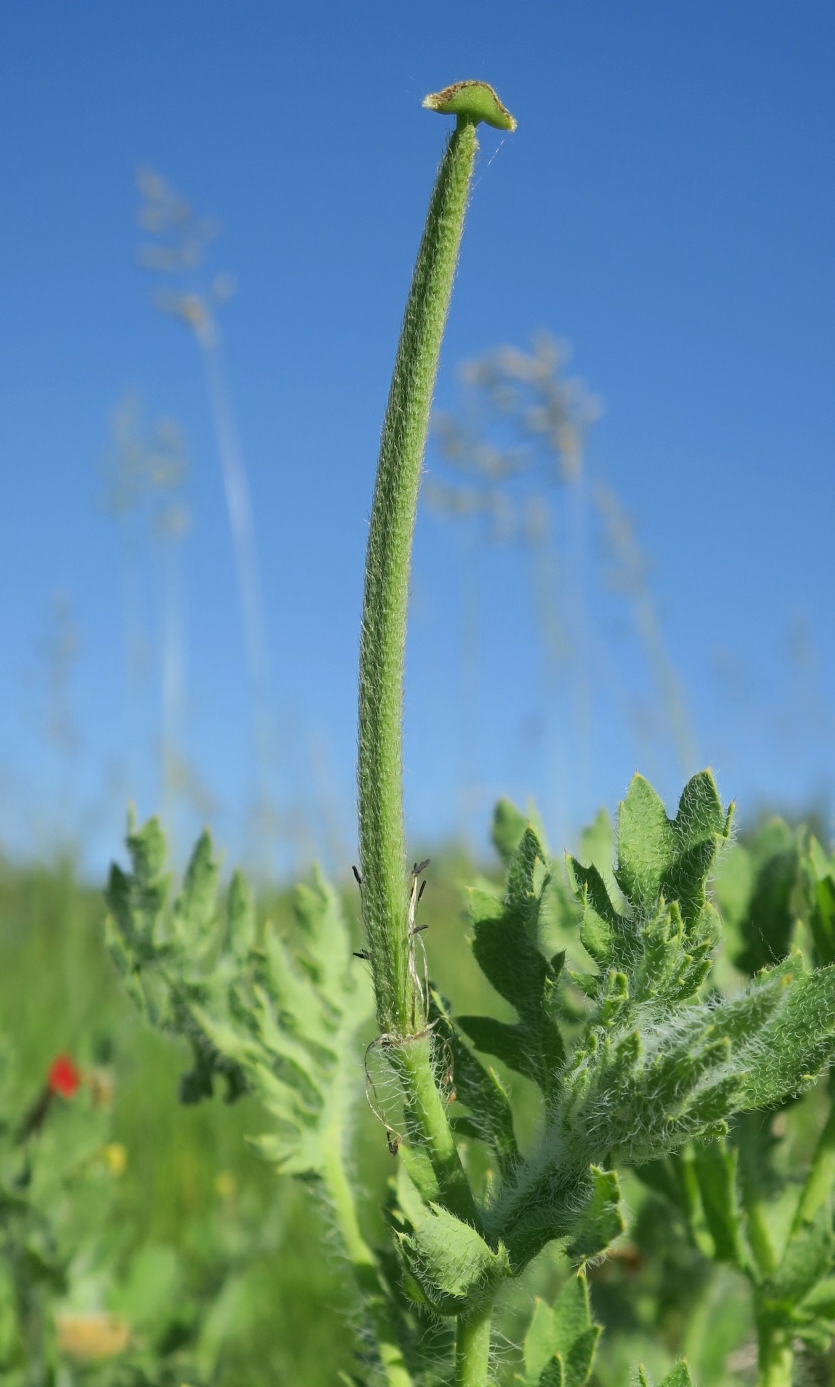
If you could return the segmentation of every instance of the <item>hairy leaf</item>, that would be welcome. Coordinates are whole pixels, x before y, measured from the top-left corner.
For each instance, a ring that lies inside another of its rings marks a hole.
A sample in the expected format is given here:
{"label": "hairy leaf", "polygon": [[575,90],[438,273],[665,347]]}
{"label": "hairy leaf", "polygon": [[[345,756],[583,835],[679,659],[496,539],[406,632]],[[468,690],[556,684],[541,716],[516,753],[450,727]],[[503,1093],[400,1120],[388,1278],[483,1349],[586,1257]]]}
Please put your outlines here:
{"label": "hairy leaf", "polygon": [[356,1092],[355,1033],[370,1011],[370,996],[355,968],[337,896],[317,873],[312,884],[297,888],[294,900],[298,944],[292,950],[271,931],[262,949],[257,946],[254,906],[242,876],[233,875],[223,911],[217,903],[218,864],[207,832],[198,840],[180,892],[168,912],[169,880],[163,874],[166,845],[156,820],[152,820],[128,839],[133,871],[127,874],[113,867],[107,897],[110,910],[108,937],[114,957],[151,1022],[190,1041],[194,1065],[181,1081],[181,1099],[190,1103],[211,1095],[216,1077],[225,1077],[230,1099],[248,1090],[258,1096],[275,1121],[275,1132],[253,1141],[253,1148],[288,1174],[318,1174],[328,1160],[330,1143],[344,1141],[345,1113]]}
{"label": "hairy leaf", "polygon": [[549,1091],[564,1058],[564,1045],[556,1019],[556,990],[564,956],[546,959],[539,946],[539,922],[544,896],[550,880],[544,852],[533,829],[528,825],[508,860],[505,894],[503,900],[483,889],[469,891],[470,914],[474,929],[473,951],[480,967],[497,992],[517,1010],[519,1021],[510,1025],[491,1018],[458,1016],[457,1023],[479,1049],[491,1054]]}
{"label": "hairy leaf", "polygon": [[[686,1361],[680,1360],[664,1378],[659,1387],[693,1387],[692,1379]],[[638,1379],[640,1387],[651,1387],[642,1364],[638,1367]]]}
{"label": "hairy leaf", "polygon": [[481,1299],[491,1295],[502,1281],[512,1274],[506,1249],[500,1243],[494,1252],[475,1229],[461,1221],[437,1204],[424,1202],[401,1164],[398,1185],[399,1218],[405,1230],[397,1235],[398,1250],[406,1272],[435,1311],[443,1315],[454,1316],[473,1309]]}
{"label": "hairy leaf", "polygon": [[590,1166],[590,1188],[586,1200],[573,1220],[567,1252],[571,1260],[582,1265],[603,1253],[609,1246],[625,1229],[626,1225],[617,1175],[612,1171],[606,1171]]}
{"label": "hairy leaf", "polygon": [[618,823],[618,865],[614,875],[627,901],[639,916],[654,909],[660,896],[677,901],[686,927],[696,920],[704,904],[705,882],[719,848],[729,835],[731,815],[723,811],[712,774],[706,770],[692,778],[683,791],[675,819],[668,819],[662,802],[646,780],[636,773],[620,808]]}

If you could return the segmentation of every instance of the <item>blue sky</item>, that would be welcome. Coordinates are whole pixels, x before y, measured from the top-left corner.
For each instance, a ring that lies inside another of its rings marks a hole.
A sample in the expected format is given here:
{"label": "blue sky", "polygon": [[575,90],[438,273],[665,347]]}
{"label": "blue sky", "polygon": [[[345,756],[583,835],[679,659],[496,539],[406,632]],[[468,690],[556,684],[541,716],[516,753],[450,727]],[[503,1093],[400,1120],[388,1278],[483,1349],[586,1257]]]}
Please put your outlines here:
{"label": "blue sky", "polygon": [[[606,405],[587,440],[586,479],[616,492],[646,553],[665,657],[682,687],[693,745],[676,758],[668,728],[652,723],[653,684],[628,605],[604,593],[592,530],[583,577],[591,659],[579,684],[570,657],[559,677],[548,674],[525,555],[517,546],[467,545],[465,528],[419,516],[406,711],[406,806],[414,847],[463,830],[483,843],[488,803],[500,791],[540,799],[556,847],[600,801],[613,806],[639,763],[673,803],[683,773],[714,763],[723,793],[747,808],[829,801],[834,776],[831,522],[835,509],[835,174],[835,10],[826,3],[650,3],[392,4],[114,3],[9,0],[0,14],[0,117],[3,131],[2,310],[0,716],[0,843],[28,855],[83,841],[83,865],[95,876],[118,846],[129,794],[143,815],[159,809],[164,561],[160,545],[138,539],[133,571],[147,668],[131,694],[125,660],[124,548],[117,523],[97,503],[113,408],[138,391],[148,421],[175,417],[189,442],[191,532],[178,548],[182,590],[177,748],[205,789],[203,805],[166,800],[180,842],[207,816],[233,856],[254,856],[246,818],[259,780],[235,567],[205,380],[194,334],[153,307],[153,278],[137,268],[137,167],[151,167],[223,228],[195,282],[233,271],[238,291],[219,311],[228,384],[251,488],[269,660],[270,755],[260,776],[278,814],[277,867],[319,851],[338,863],[353,853],[352,796],[357,636],[365,533],[381,417],[409,274],[445,129],[419,105],[424,94],[462,76],[490,80],[520,122],[513,137],[485,131],[437,390],[438,407],[457,407],[456,363],[504,343],[527,347],[536,328],[572,342],[572,367]],[[557,534],[566,493],[553,492]],[[428,475],[444,470],[430,447]]]}

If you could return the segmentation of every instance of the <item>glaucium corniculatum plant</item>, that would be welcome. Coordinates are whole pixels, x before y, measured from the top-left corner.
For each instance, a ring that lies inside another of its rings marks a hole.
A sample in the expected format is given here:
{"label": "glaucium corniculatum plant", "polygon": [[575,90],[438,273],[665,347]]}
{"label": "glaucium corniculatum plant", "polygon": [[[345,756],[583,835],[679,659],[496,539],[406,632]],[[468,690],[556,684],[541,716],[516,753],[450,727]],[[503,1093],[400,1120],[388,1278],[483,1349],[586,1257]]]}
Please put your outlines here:
{"label": "glaucium corniculatum plant", "polygon": [[[190,1041],[195,1063],[180,1085],[184,1102],[211,1094],[215,1077],[224,1078],[229,1099],[248,1091],[260,1097],[274,1124],[253,1146],[280,1170],[306,1179],[323,1200],[352,1272],[362,1315],[356,1366],[342,1375],[345,1383],[407,1387],[453,1381],[456,1387],[483,1387],[491,1373],[491,1326],[497,1299],[547,1245],[557,1243],[575,1270],[552,1305],[537,1301],[521,1354],[525,1387],[582,1387],[590,1378],[600,1327],[592,1319],[584,1270],[625,1228],[617,1169],[636,1168],[651,1181],[653,1165],[688,1146],[723,1139],[735,1114],[774,1107],[812,1084],[835,1050],[835,964],[811,968],[798,950],[726,996],[708,981],[722,926],[706,886],[732,828],[709,770],[690,779],[672,820],[648,782],[635,775],[619,813],[615,867],[612,838],[596,826],[564,878],[552,862],[540,830],[504,801],[495,812],[494,841],[507,868],[504,890],[481,884],[468,893],[476,962],[518,1020],[459,1016],[429,981],[417,912],[421,868],[407,871],[402,805],[402,693],[411,545],[430,407],[481,123],[512,131],[516,123],[488,85],[462,81],[424,100],[429,109],[457,117],[435,183],[404,317],[384,425],[370,524],[360,651],[358,790],[362,912],[378,1031],[362,1058],[358,1036],[371,1013],[336,894],[319,878],[296,893],[296,946],[258,929],[247,885],[235,875],[223,913],[216,906],[218,867],[207,833],[198,843],[179,896],[169,911],[164,839],[155,820],[128,835],[132,872],[113,866],[108,889],[110,947],[132,994],[151,1022]],[[357,1207],[361,1190],[350,1157],[351,1130],[366,1091],[397,1159],[388,1249],[370,1245]],[[761,1387],[789,1387],[792,1371],[792,1295],[809,1297],[810,1277],[763,1281],[758,1303]],[[523,1149],[514,1104],[499,1077],[475,1052],[494,1057],[539,1088],[542,1108],[537,1136]],[[832,1215],[817,1160],[798,1227],[811,1207],[829,1224],[812,1280],[823,1285],[831,1269]],[[567,952],[548,951],[546,917],[558,907],[570,936]],[[690,1371],[680,1362],[665,1378],[665,1387],[688,1387]],[[487,1154],[489,1177],[466,1153],[476,1145]],[[823,1290],[810,1314],[828,1331]],[[385,1099],[372,1079],[374,1065],[387,1074]],[[809,1242],[788,1241],[792,1259]]]}

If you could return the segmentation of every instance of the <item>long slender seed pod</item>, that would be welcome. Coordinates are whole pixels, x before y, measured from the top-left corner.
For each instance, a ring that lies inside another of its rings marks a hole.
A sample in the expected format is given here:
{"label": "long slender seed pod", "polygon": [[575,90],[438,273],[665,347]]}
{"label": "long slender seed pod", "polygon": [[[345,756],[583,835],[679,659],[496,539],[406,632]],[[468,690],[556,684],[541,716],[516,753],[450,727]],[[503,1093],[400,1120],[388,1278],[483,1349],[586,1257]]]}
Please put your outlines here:
{"label": "long slender seed pod", "polygon": [[383,428],[368,542],[360,652],[358,754],[358,810],[364,922],[368,937],[381,1038],[401,1076],[408,1136],[426,1151],[435,1173],[441,1202],[457,1216],[478,1226],[478,1214],[432,1068],[431,1043],[411,952],[402,801],[402,709],[407,607],[412,540],[432,396],[459,248],[477,144],[475,127],[483,119],[499,128],[515,129],[514,120],[485,83],[457,83],[424,101],[426,108],[458,116],[435,182],[406,307]]}
{"label": "long slender seed pod", "polygon": [[432,396],[457,259],[476,149],[476,126],[481,119],[506,130],[516,124],[486,83],[458,83],[423,101],[427,108],[458,116],[436,178],[407,302],[384,423],[368,541],[360,654],[358,764],[358,808],[364,920],[370,946],[379,1026],[384,1035],[401,1038],[422,1028],[426,1020],[416,1011],[410,975],[405,846],[402,804],[402,701],[408,591],[412,540]]}

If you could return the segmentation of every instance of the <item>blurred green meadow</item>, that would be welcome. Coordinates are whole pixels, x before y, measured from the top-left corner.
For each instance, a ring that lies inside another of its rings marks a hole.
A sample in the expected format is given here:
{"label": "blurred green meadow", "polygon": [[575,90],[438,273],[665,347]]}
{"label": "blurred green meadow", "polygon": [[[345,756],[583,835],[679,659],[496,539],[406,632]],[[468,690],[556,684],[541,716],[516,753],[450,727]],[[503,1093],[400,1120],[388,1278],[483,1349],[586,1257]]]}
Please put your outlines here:
{"label": "blurred green meadow", "polygon": [[[48,1166],[56,1163],[55,1145],[67,1157],[67,1180],[58,1202],[45,1210],[58,1221],[57,1279],[44,1287],[42,1316],[22,1315],[32,1337],[18,1344],[0,1309],[0,1364],[9,1383],[176,1383],[332,1383],[352,1357],[351,1306],[340,1264],[323,1253],[329,1234],[303,1182],[277,1176],[245,1146],[244,1136],[264,1130],[265,1120],[253,1098],[185,1106],[178,1101],[178,1080],[189,1064],[186,1046],[148,1030],[127,995],[104,945],[105,906],[102,892],[79,883],[70,864],[24,871],[4,861],[0,869],[0,1034],[7,1048],[0,1129],[6,1148],[14,1149],[17,1126],[41,1093],[51,1064],[58,1055],[71,1056],[83,1079],[72,1098],[56,1097],[34,1140]],[[472,865],[451,855],[434,864],[426,916],[431,925],[433,969],[462,1005],[476,1005],[486,989],[466,945],[460,885]],[[369,1226],[379,1231],[379,1212],[393,1165],[379,1126],[367,1110],[360,1114],[356,1161],[362,1175]],[[276,893],[263,899],[260,910],[278,930],[293,933],[290,893]],[[131,1326],[127,1348],[117,1334],[108,1353],[108,1319]],[[358,915],[355,893],[347,892],[348,919]],[[0,1245],[0,1261],[11,1256],[9,1236]],[[59,1366],[57,1380],[46,1366],[54,1352]],[[61,1228],[71,1206],[84,1213]],[[1,1276],[0,1294],[15,1294]],[[72,1324],[82,1329],[73,1349]]]}
{"label": "blurred green meadow", "polygon": [[[291,889],[320,860],[339,888],[356,950],[363,944],[353,880],[355,640],[373,459],[414,221],[411,192],[436,157],[418,105],[424,74],[477,59],[523,96],[517,145],[486,141],[427,458],[413,576],[406,711],[406,799],[417,858],[431,857],[422,921],[431,977],[459,1013],[515,1018],[477,969],[469,944],[464,887],[501,871],[487,836],[494,801],[534,794],[558,864],[607,795],[610,811],[635,764],[671,799],[703,762],[717,763],[728,799],[745,785],[736,887],[716,886],[730,932],[710,983],[731,991],[788,950],[804,917],[793,829],[767,824],[749,860],[743,854],[770,806],[831,842],[834,728],[825,599],[831,486],[829,170],[831,13],[697,11],[538,6],[509,34],[506,11],[381,8],[358,25],[354,14],[204,4],[193,26],[152,0],[142,7],[38,7],[7,15],[6,120],[18,162],[2,247],[9,274],[7,482],[7,674],[0,792],[0,1384],[26,1387],[365,1387],[361,1313],[348,1264],[309,1181],[278,1174],[245,1143],[271,1125],[254,1097],[180,1102],[190,1049],[144,1023],[105,946],[105,865],[129,800],[161,816],[177,877],[204,822],[255,883],[259,927],[298,939]],[[742,1387],[756,1380],[756,1328],[744,1279],[712,1253],[708,1231],[628,1173],[628,1230],[589,1275],[593,1310],[605,1324],[592,1387],[626,1387],[640,1358],[656,1381],[686,1352],[699,1387]],[[834,1086],[827,1082],[762,1121],[763,1186],[779,1219],[809,1162]],[[499,1387],[513,1384],[536,1294],[551,1298],[569,1276],[566,1259],[544,1253],[501,1304],[493,1371]],[[361,1100],[352,1150],[364,1233],[383,1242],[394,1163],[380,1119]],[[533,1088],[497,1061],[528,1145],[540,1112]],[[798,1381],[835,1385],[832,1351],[798,1348]],[[594,389],[575,373],[570,343],[536,324],[552,315],[571,331]],[[392,114],[333,121],[372,88]],[[743,932],[754,914],[771,932],[764,953]]]}
{"label": "blurred green meadow", "polygon": [[[143,1345],[137,1370],[116,1367],[114,1381],[144,1381],[142,1361],[153,1363],[148,1381],[174,1381],[197,1352],[201,1382],[332,1381],[348,1352],[349,1334],[339,1315],[322,1312],[342,1299],[338,1269],[311,1250],[316,1241],[304,1190],[294,1182],[280,1182],[244,1147],[243,1134],[259,1127],[249,1100],[228,1107],[219,1101],[186,1108],[177,1102],[177,1084],[185,1063],[178,1046],[150,1032],[137,1015],[103,946],[104,902],[100,892],[79,885],[70,869],[17,871],[5,864],[0,873],[0,1014],[4,1039],[13,1044],[13,1094],[20,1111],[38,1096],[55,1054],[70,1053],[85,1078],[77,1097],[56,1100],[43,1134],[64,1141],[74,1106],[82,1106],[99,1143],[81,1159],[96,1174],[93,1217],[70,1261],[67,1313],[122,1312]],[[50,1381],[13,1352],[4,1366],[9,1381]],[[83,1355],[59,1355],[72,1381],[86,1381]],[[210,1308],[215,1322],[201,1325],[195,1347],[195,1325]],[[62,1309],[60,1289],[49,1296],[50,1311]]]}
{"label": "blurred green meadow", "polygon": [[[277,1175],[245,1145],[270,1125],[252,1097],[183,1105],[177,1091],[191,1060],[185,1043],[155,1034],[142,1022],[106,950],[104,892],[80,874],[78,852],[56,859],[54,839],[41,865],[0,864],[0,1040],[4,1041],[0,1119],[0,1368],[11,1387],[226,1387],[293,1382],[309,1387],[351,1381],[361,1321],[350,1274],[320,1203],[305,1181]],[[638,530],[620,496],[585,465],[586,438],[600,407],[581,382],[566,374],[568,348],[541,332],[527,348],[500,348],[461,366],[459,407],[436,415],[433,471],[424,491],[427,513],[458,547],[460,588],[452,661],[457,670],[457,835],[433,849],[423,916],[431,977],[460,1014],[487,1012],[512,1021],[513,1011],[490,991],[469,948],[464,888],[482,873],[499,874],[481,830],[493,788],[484,778],[479,745],[479,695],[487,662],[489,568],[513,552],[523,563],[520,601],[530,608],[546,713],[535,737],[539,773],[551,789],[540,807],[560,846],[575,839],[578,808],[594,782],[593,749],[600,727],[631,729],[648,765],[676,777],[694,763],[688,697],[669,655]],[[607,1327],[594,1371],[594,1387],[621,1387],[639,1358],[659,1377],[685,1351],[700,1382],[726,1387],[755,1380],[755,1328],[743,1280],[714,1261],[653,1191],[627,1176],[630,1227],[605,1264],[590,1269],[593,1307]],[[184,712],[176,560],[184,529],[180,440],[169,430],[148,434],[137,403],[128,401],[116,416],[107,478],[113,510],[123,527],[126,561],[160,548],[164,557],[157,667],[163,693],[164,737],[155,743],[137,721],[132,756],[156,768],[163,826],[173,838],[175,875],[204,801],[181,738]],[[295,940],[291,882],[319,850],[339,876],[347,920],[360,949],[359,898],[347,870],[345,810],[334,787],[320,783],[317,794],[282,814],[257,785],[247,828],[261,924]],[[567,1263],[554,1252],[542,1255],[503,1303],[494,1371],[499,1383],[512,1383],[535,1294],[552,1295],[567,1277]],[[353,1152],[366,1231],[379,1241],[394,1165],[370,1102],[359,1109]],[[779,1117],[782,1177],[807,1165],[825,1102],[818,1092]],[[51,688],[56,782],[72,775],[61,702],[71,642],[57,631]],[[254,746],[264,739],[263,771],[272,773],[256,632],[251,632]],[[522,1145],[534,1134],[538,1104],[522,1078],[496,1064],[517,1101]],[[67,1055],[82,1076],[77,1092],[43,1101],[50,1065]],[[607,623],[618,619],[634,682],[609,678],[619,650]],[[830,1365],[819,1353],[807,1380],[830,1382]],[[715,975],[732,986],[741,978],[725,956]],[[258,610],[246,596],[247,566],[242,562],[242,612]],[[783,827],[774,841],[791,856],[791,831]],[[127,653],[138,639],[126,604]],[[276,871],[276,843],[284,842],[285,871]],[[827,840],[826,806],[815,831]],[[132,693],[148,705],[149,685]],[[746,961],[749,973],[771,956]],[[788,715],[802,729],[800,706]]]}
{"label": "blurred green meadow", "polygon": [[[297,1382],[309,1387],[355,1380],[358,1318],[348,1266],[342,1264],[321,1209],[305,1181],[279,1175],[247,1149],[244,1137],[268,1129],[270,1121],[249,1096],[227,1104],[221,1094],[191,1107],[178,1101],[178,1082],[192,1060],[184,1044],[153,1032],[141,1021],[104,947],[104,896],[77,881],[70,866],[25,871],[4,863],[0,872],[0,1013],[5,1046],[0,1053],[0,1365],[10,1387],[168,1387]],[[625,1186],[630,1225],[606,1261],[589,1269],[593,1308],[606,1326],[592,1381],[596,1387],[622,1387],[639,1358],[659,1377],[685,1351],[698,1382],[727,1387],[756,1380],[755,1330],[744,1280],[714,1260],[657,1192],[630,1175]],[[758,890],[775,903],[766,929],[779,952],[788,947],[800,887],[798,846],[806,837],[773,820],[758,834],[753,851],[738,843],[716,888],[729,928],[715,977],[724,988],[758,965],[745,922]],[[487,1006],[510,1019],[510,1009],[494,996],[473,962],[463,908],[463,886],[478,870],[465,855],[448,852],[430,863],[424,920],[432,975],[462,1013]],[[774,1127],[769,1142],[789,1194],[807,1165],[828,1104],[826,1083],[760,1122]],[[519,1367],[518,1348],[536,1294],[550,1296],[568,1275],[568,1264],[554,1251],[541,1255],[502,1307],[495,1372],[508,1385]],[[388,1181],[395,1170],[382,1127],[364,1104],[360,1107],[353,1156],[362,1191],[361,1218],[370,1236],[380,1236]],[[61,1054],[77,1066],[81,1081],[74,1093],[53,1095],[45,1113],[37,1111],[51,1064]],[[289,891],[263,894],[258,915],[293,942],[295,927]],[[526,1082],[499,1065],[503,1080],[522,1100],[521,1142],[532,1136],[537,1100],[525,1107]],[[835,1382],[831,1354],[804,1355],[804,1382]],[[359,936],[356,886],[344,888],[345,915]]]}

